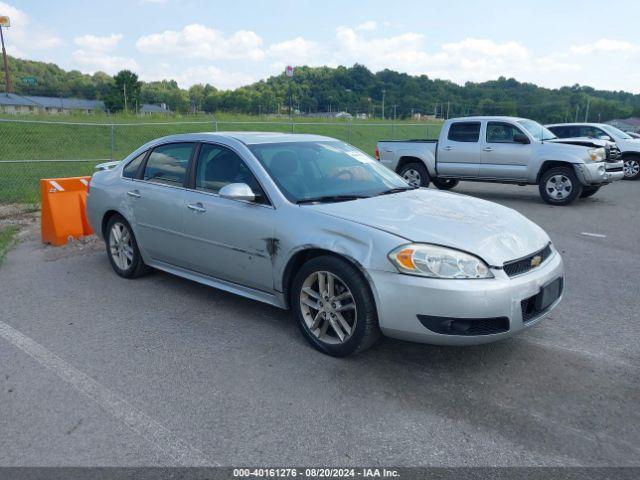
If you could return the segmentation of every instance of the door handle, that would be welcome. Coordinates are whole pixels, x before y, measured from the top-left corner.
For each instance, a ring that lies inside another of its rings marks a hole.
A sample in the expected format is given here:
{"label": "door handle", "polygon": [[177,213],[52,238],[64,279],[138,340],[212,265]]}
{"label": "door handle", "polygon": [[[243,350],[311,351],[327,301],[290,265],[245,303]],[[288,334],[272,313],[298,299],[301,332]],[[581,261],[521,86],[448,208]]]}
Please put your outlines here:
{"label": "door handle", "polygon": [[454,148],[451,146],[446,146],[442,148],[444,149],[442,150],[450,151]]}
{"label": "door handle", "polygon": [[206,210],[203,206],[202,203],[198,203],[194,204],[188,204],[187,207],[188,208],[191,210],[201,213],[206,212]]}
{"label": "door handle", "polygon": [[484,153],[485,152],[489,152],[493,151],[493,148],[491,147],[487,147],[483,148]]}
{"label": "door handle", "polygon": [[141,196],[141,195],[138,190],[127,191],[127,195],[136,198],[140,198]]}

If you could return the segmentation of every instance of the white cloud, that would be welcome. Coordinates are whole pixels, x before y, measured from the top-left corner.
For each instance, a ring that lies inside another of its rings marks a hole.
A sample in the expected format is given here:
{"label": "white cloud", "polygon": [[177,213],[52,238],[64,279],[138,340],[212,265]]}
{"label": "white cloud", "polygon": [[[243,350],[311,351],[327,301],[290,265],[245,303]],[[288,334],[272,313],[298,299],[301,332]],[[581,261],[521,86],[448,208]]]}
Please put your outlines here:
{"label": "white cloud", "polygon": [[376,30],[378,25],[376,21],[371,20],[363,22],[355,27],[355,30],[360,31],[372,31]]}
{"label": "white cloud", "polygon": [[640,53],[640,45],[635,45],[629,42],[609,39],[601,39],[595,42],[582,45],[575,45],[570,48],[570,51],[575,54],[582,55],[589,55],[595,53],[622,53],[627,54],[636,53]]}
{"label": "white cloud", "polygon": [[116,48],[119,42],[122,38],[122,34],[113,34],[106,36],[97,36],[90,34],[74,38],[74,43],[82,48],[94,51],[106,52],[111,51]]}
{"label": "white cloud", "polygon": [[317,64],[320,57],[325,51],[316,42],[307,40],[301,37],[296,38],[278,43],[269,46],[267,53],[270,57],[295,65],[310,64]]}
{"label": "white cloud", "polygon": [[220,31],[198,24],[191,24],[186,26],[180,31],[169,31],[142,36],[136,42],[137,49],[141,52],[149,54],[160,54],[167,55],[176,54],[194,58],[200,58],[209,60],[236,59],[260,60],[264,58],[263,42],[262,38],[252,31],[240,30],[227,37]]}
{"label": "white cloud", "polygon": [[23,11],[4,2],[0,1],[0,12],[10,17],[11,25],[10,29],[5,32],[5,40],[9,54],[18,56],[25,57],[35,54],[39,51],[46,50],[58,47],[63,44],[62,40],[48,29],[42,25],[32,22],[30,17]]}
{"label": "white cloud", "polygon": [[98,71],[102,71],[110,74],[114,74],[121,70],[126,69],[135,71],[139,69],[139,64],[135,59],[124,57],[107,55],[103,52],[87,51],[81,49],[73,52],[71,58],[75,65],[79,66],[81,71],[88,71],[92,73]]}

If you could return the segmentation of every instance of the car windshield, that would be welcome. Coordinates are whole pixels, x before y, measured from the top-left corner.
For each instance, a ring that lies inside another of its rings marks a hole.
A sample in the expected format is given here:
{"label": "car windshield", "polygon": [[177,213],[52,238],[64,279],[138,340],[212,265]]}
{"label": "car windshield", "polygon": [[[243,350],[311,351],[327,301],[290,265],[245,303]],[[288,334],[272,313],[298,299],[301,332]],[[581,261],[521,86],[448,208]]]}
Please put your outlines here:
{"label": "car windshield", "polygon": [[536,140],[540,141],[551,140],[557,138],[552,132],[542,125],[537,122],[530,120],[524,119],[526,120],[520,120],[516,123],[518,123]]}
{"label": "car windshield", "polygon": [[607,133],[615,139],[619,140],[622,139],[626,140],[627,139],[631,139],[632,137],[628,135],[628,134],[617,128],[609,125],[606,125],[602,127]]}
{"label": "car windshield", "polygon": [[412,188],[400,177],[363,152],[345,143],[338,141],[315,141],[311,142],[298,142],[255,144],[248,147],[265,168],[286,197],[294,203],[304,203],[341,201],[373,196]]}

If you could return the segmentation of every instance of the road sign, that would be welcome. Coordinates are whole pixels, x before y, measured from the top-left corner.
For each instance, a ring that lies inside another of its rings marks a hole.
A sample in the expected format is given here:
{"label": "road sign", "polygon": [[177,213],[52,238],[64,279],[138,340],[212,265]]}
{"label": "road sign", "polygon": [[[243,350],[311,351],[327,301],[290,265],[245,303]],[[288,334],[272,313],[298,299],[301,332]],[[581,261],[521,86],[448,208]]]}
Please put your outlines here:
{"label": "road sign", "polygon": [[285,73],[287,77],[293,77],[294,75],[294,70],[293,66],[286,66]]}
{"label": "road sign", "polygon": [[10,20],[8,16],[1,16],[0,14],[0,27],[10,27]]}
{"label": "road sign", "polygon": [[22,77],[21,79],[24,84],[31,85],[37,85],[37,78],[32,76],[28,76],[26,77]]}

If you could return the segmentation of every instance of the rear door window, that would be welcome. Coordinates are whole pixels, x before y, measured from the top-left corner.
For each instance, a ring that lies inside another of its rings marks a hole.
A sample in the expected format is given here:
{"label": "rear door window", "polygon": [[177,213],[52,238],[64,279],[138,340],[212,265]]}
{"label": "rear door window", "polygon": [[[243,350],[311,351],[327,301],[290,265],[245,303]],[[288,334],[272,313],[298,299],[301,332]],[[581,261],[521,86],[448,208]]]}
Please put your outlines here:
{"label": "rear door window", "polygon": [[174,143],[156,147],[150,154],[145,167],[143,179],[150,182],[164,184],[174,186],[183,186],[187,168],[194,147],[194,143]]}
{"label": "rear door window", "polygon": [[450,125],[447,140],[458,142],[478,142],[480,135],[480,122],[455,122]]}

